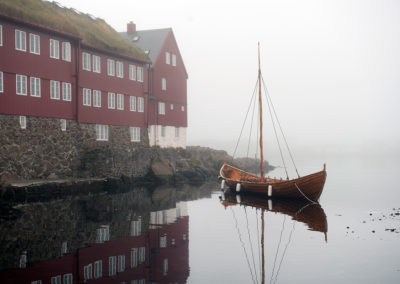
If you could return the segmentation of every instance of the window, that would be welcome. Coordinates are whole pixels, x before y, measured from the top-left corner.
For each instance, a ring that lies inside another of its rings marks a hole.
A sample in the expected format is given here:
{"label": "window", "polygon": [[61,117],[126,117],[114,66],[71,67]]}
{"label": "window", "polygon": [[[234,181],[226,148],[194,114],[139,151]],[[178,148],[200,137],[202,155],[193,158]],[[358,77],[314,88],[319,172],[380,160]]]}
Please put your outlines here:
{"label": "window", "polygon": [[97,90],[93,90],[93,106],[96,107],[101,107],[101,91]]}
{"label": "window", "polygon": [[42,284],[42,280],[34,280],[36,281],[31,281],[31,284]]}
{"label": "window", "polygon": [[19,95],[27,95],[27,77],[23,75],[16,75],[16,93]]}
{"label": "window", "polygon": [[108,141],[109,137],[109,132],[108,125],[96,125],[96,140],[101,141]]}
{"label": "window", "polygon": [[90,65],[90,54],[83,52],[82,55],[82,66],[83,70],[91,71],[89,70],[91,70]]}
{"label": "window", "polygon": [[161,126],[161,137],[165,137],[166,135],[166,126]]}
{"label": "window", "polygon": [[26,129],[26,116],[20,116],[19,119],[21,129]]}
{"label": "window", "polygon": [[84,281],[86,281],[90,279],[92,279],[92,263],[87,264],[89,265],[84,266]]}
{"label": "window", "polygon": [[136,66],[134,65],[129,65],[129,76],[130,80],[136,80]]}
{"label": "window", "polygon": [[175,127],[175,137],[179,137],[179,127]]}
{"label": "window", "polygon": [[114,60],[110,59],[107,59],[107,74],[110,76],[115,76],[115,65]]}
{"label": "window", "polygon": [[71,46],[70,42],[62,42],[62,60],[70,62],[71,60]]}
{"label": "window", "polygon": [[26,51],[26,32],[18,30],[15,30],[15,46],[16,50],[25,51]]}
{"label": "window", "polygon": [[0,25],[0,46],[4,45],[3,44],[2,35],[2,25]]}
{"label": "window", "polygon": [[163,274],[165,277],[168,273],[168,259],[164,259],[163,262]]}
{"label": "window", "polygon": [[131,268],[136,267],[137,267],[138,263],[138,249],[136,248],[132,248],[131,251]]}
{"label": "window", "polygon": [[94,264],[94,277],[95,279],[103,277],[102,276],[102,260],[98,260],[100,261],[95,261]]}
{"label": "window", "polygon": [[56,275],[58,276],[51,277],[51,284],[61,284],[61,275]]}
{"label": "window", "polygon": [[113,256],[109,257],[109,276],[117,275],[116,274],[116,256]]}
{"label": "window", "polygon": [[125,269],[125,255],[119,255],[118,258],[118,272],[123,272]]}
{"label": "window", "polygon": [[3,81],[3,72],[0,71],[0,93],[4,92]]}
{"label": "window", "polygon": [[168,52],[165,53],[166,64],[170,65],[168,64],[170,64],[170,59],[171,61],[170,57],[170,53]]}
{"label": "window", "polygon": [[120,78],[123,78],[123,63],[119,61],[117,61],[116,64],[116,76]]}
{"label": "window", "polygon": [[93,72],[100,73],[101,73],[100,57],[100,56],[93,55],[92,57],[93,63]]}
{"label": "window", "polygon": [[138,97],[138,112],[144,112],[144,98],[142,97]]}
{"label": "window", "polygon": [[60,98],[60,82],[58,81],[50,80],[50,97],[51,99],[55,99],[59,100]]}
{"label": "window", "polygon": [[130,127],[130,132],[131,142],[140,142],[140,128],[138,127]]}
{"label": "window", "polygon": [[36,54],[40,54],[40,39],[39,35],[34,34],[30,34],[30,53]]}
{"label": "window", "polygon": [[66,274],[64,274],[63,277],[63,284],[73,284],[73,275],[70,273]]}
{"label": "window", "polygon": [[60,119],[61,129],[62,131],[66,131],[66,125],[67,127],[66,123],[66,120],[64,119]]}
{"label": "window", "polygon": [[66,254],[68,250],[67,245],[67,241],[63,241],[62,244],[61,248],[61,252],[62,254]]}
{"label": "window", "polygon": [[109,92],[108,95],[108,108],[111,109],[115,109],[115,93],[113,93]]}
{"label": "window", "polygon": [[145,261],[145,247],[140,247],[139,250],[139,262],[141,263]]}
{"label": "window", "polygon": [[124,95],[122,94],[117,94],[117,109],[122,110],[124,109]]}
{"label": "window", "polygon": [[172,66],[176,66],[176,55],[174,54],[172,54]]}
{"label": "window", "polygon": [[137,67],[137,81],[142,82],[143,82],[143,67]]}
{"label": "window", "polygon": [[174,109],[174,105],[172,103],[170,106],[170,110],[173,110]]}
{"label": "window", "polygon": [[161,102],[159,102],[159,114],[161,115],[165,115],[165,103]]}
{"label": "window", "polygon": [[52,58],[59,59],[59,42],[58,40],[50,39],[50,57]]}
{"label": "window", "polygon": [[136,111],[136,97],[134,96],[130,96],[130,111]]}
{"label": "window", "polygon": [[65,101],[71,101],[71,83],[62,82],[62,99]]}
{"label": "window", "polygon": [[91,106],[91,90],[86,88],[83,88],[83,105],[87,106]]}
{"label": "window", "polygon": [[41,78],[30,77],[30,95],[33,97],[39,97],[41,96],[40,79]]}
{"label": "window", "polygon": [[166,248],[167,246],[167,237],[166,235],[162,237],[160,237],[160,248]]}
{"label": "window", "polygon": [[181,106],[181,111],[185,111],[185,107],[183,106]]}
{"label": "window", "polygon": [[165,91],[167,86],[166,85],[166,78],[162,78],[162,90],[164,90]]}

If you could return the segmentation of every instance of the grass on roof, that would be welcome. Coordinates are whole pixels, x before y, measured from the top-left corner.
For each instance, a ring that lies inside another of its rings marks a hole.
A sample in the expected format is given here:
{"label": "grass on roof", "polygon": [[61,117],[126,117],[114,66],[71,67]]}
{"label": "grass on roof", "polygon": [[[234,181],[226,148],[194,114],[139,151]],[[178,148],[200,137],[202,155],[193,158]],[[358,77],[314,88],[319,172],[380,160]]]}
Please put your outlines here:
{"label": "grass on roof", "polygon": [[46,26],[71,34],[81,39],[82,43],[121,54],[141,60],[149,60],[148,56],[139,48],[124,38],[102,19],[96,18],[94,19],[87,14],[77,13],[72,9],[62,8],[57,5],[53,2],[47,2],[40,0],[0,0],[0,13],[1,13],[27,21]]}

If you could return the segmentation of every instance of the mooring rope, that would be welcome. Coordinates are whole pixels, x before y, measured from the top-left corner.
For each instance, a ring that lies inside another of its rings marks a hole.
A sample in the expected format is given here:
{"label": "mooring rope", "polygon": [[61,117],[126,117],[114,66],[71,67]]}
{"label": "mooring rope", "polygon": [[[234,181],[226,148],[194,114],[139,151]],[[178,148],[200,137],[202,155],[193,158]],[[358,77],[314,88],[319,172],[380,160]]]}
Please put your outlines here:
{"label": "mooring rope", "polygon": [[317,202],[316,202],[308,198],[301,190],[296,183],[296,181],[294,184],[298,190],[303,196],[304,197],[309,201],[312,203],[319,203]]}

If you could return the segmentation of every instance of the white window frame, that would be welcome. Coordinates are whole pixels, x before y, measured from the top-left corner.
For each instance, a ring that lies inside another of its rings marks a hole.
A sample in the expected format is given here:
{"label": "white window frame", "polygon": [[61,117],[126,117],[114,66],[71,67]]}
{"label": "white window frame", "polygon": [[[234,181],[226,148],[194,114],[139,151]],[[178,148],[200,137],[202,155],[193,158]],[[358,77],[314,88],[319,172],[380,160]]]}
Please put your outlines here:
{"label": "white window frame", "polygon": [[136,65],[129,65],[129,76],[130,80],[136,81]]}
{"label": "white window frame", "polygon": [[131,251],[131,266],[129,267],[133,268],[138,266],[138,248],[132,248]]}
{"label": "white window frame", "polygon": [[61,281],[61,275],[59,275],[51,277],[51,284],[62,284]]}
{"label": "white window frame", "polygon": [[60,119],[61,131],[66,131],[67,126],[66,119]]}
{"label": "white window frame", "polygon": [[40,78],[32,77],[30,77],[30,96],[35,97],[41,97],[41,82]]}
{"label": "white window frame", "polygon": [[84,279],[85,283],[86,281],[91,279],[93,278],[92,267],[92,263],[87,264],[89,265],[84,266]]}
{"label": "white window frame", "polygon": [[71,62],[71,46],[70,42],[62,42],[62,60],[69,62]]}
{"label": "white window frame", "polygon": [[35,34],[30,33],[29,36],[30,42],[29,40],[30,48],[30,53],[40,55],[40,36]]}
{"label": "white window frame", "polygon": [[59,41],[54,39],[50,39],[50,58],[59,59]]}
{"label": "white window frame", "polygon": [[94,262],[94,278],[97,279],[102,277],[102,260],[99,260]]}
{"label": "white window frame", "polygon": [[99,90],[93,90],[93,107],[99,107],[100,109],[101,105],[101,91]]}
{"label": "white window frame", "polygon": [[72,97],[71,92],[71,83],[63,82],[62,83],[62,99],[65,101],[71,101]]}
{"label": "white window frame", "polygon": [[158,114],[161,115],[165,115],[165,103],[163,102],[159,102],[158,107],[158,111],[159,109]]}
{"label": "white window frame", "polygon": [[93,72],[97,73],[101,73],[101,61],[100,56],[96,55],[92,55]]}
{"label": "white window frame", "polygon": [[111,92],[108,92],[108,108],[111,109],[115,109],[115,93]]}
{"label": "white window frame", "polygon": [[145,247],[140,247],[139,250],[139,263],[141,263],[145,261],[146,257],[145,253],[146,251]]}
{"label": "white window frame", "polygon": [[131,142],[140,142],[140,127],[130,127],[129,130],[130,130],[130,134]]}
{"label": "white window frame", "polygon": [[125,255],[118,255],[117,270],[118,272],[122,272],[125,271]]}
{"label": "white window frame", "polygon": [[144,112],[144,98],[142,97],[138,97],[138,112]]}
{"label": "white window frame", "polygon": [[143,67],[139,66],[137,68],[137,81],[139,82],[143,82],[144,78],[143,80],[143,74],[144,76],[143,71]]}
{"label": "white window frame", "polygon": [[3,44],[3,40],[2,33],[3,35],[2,30],[2,25],[0,25],[0,46],[4,45]]}
{"label": "white window frame", "polygon": [[165,235],[161,237],[160,238],[160,248],[166,248],[167,246],[167,236]]}
{"label": "white window frame", "polygon": [[170,110],[174,110],[174,105],[172,104],[170,104]]}
{"label": "white window frame", "polygon": [[71,273],[67,273],[69,274],[64,274],[63,277],[63,284],[73,284],[73,274]]}
{"label": "white window frame", "polygon": [[109,259],[109,276],[113,276],[116,275],[116,256],[110,256]]}
{"label": "white window frame", "polygon": [[3,93],[4,92],[3,79],[3,73],[4,72],[0,71],[0,93]]}
{"label": "white window frame", "polygon": [[171,56],[169,52],[165,52],[165,61],[166,59],[165,63],[168,65],[172,64],[171,63]]}
{"label": "white window frame", "polygon": [[161,80],[162,90],[165,91],[166,91],[167,87],[167,83],[166,78],[162,78]]}
{"label": "white window frame", "polygon": [[177,139],[180,135],[180,131],[178,130],[180,130],[179,127],[175,127],[175,136]]}
{"label": "white window frame", "polygon": [[110,76],[115,76],[115,61],[111,59],[107,59],[107,74]]}
{"label": "white window frame", "polygon": [[172,54],[172,66],[174,66],[175,68],[176,64],[176,54]]}
{"label": "white window frame", "polygon": [[124,77],[123,66],[123,62],[119,61],[116,61],[116,75],[117,77],[122,78]]}
{"label": "white window frame", "polygon": [[85,88],[83,88],[83,105],[86,106],[91,106],[91,89]]}
{"label": "white window frame", "polygon": [[109,139],[109,129],[108,125],[104,125],[98,124],[96,126],[96,140],[99,141],[108,141]]}
{"label": "white window frame", "polygon": [[91,57],[89,53],[85,52],[82,52],[82,69],[87,71],[91,71],[90,58]]}
{"label": "white window frame", "polygon": [[27,120],[26,116],[19,116],[19,121],[21,129],[26,129],[27,125]]}
{"label": "white window frame", "polygon": [[16,76],[16,94],[18,95],[22,95],[27,96],[27,76],[18,74]]}
{"label": "white window frame", "polygon": [[181,106],[181,110],[182,112],[185,111],[185,106]]}
{"label": "white window frame", "polygon": [[50,80],[50,98],[56,100],[60,100],[60,81]]}
{"label": "white window frame", "polygon": [[26,52],[26,33],[27,32],[16,29],[15,30],[15,49],[19,51],[23,51]]}
{"label": "white window frame", "polygon": [[130,111],[136,111],[136,96],[130,96]]}
{"label": "white window frame", "polygon": [[123,94],[119,94],[118,92],[117,97],[117,109],[120,110],[124,110],[124,96]]}

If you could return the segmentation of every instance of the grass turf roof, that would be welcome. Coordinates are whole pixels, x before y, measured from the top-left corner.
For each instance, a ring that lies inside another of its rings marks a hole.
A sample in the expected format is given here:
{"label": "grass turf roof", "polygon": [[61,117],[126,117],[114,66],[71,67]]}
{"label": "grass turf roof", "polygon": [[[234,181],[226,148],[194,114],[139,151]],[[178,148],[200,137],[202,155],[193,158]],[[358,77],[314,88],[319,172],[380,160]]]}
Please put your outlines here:
{"label": "grass turf roof", "polygon": [[139,48],[124,38],[102,19],[96,18],[89,15],[77,12],[72,9],[60,7],[53,2],[49,2],[40,0],[0,0],[0,13],[27,21],[45,26],[71,34],[81,39],[84,44],[117,53],[140,60],[149,61],[149,57]]}

